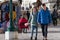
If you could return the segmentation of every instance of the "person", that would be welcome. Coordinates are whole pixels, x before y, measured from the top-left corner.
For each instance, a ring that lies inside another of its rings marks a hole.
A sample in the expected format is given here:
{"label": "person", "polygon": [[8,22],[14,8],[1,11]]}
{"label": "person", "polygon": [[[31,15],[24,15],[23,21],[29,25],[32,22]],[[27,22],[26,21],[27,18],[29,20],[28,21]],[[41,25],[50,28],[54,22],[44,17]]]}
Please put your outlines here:
{"label": "person", "polygon": [[24,31],[22,32],[26,31],[23,29],[28,29],[28,26],[25,26],[25,22],[26,23],[29,21],[25,18],[24,13],[20,19],[19,18],[18,26],[19,32],[20,32]]}
{"label": "person", "polygon": [[39,10],[37,20],[38,24],[41,24],[42,33],[44,38],[42,39],[47,39],[47,34],[48,30],[47,32],[48,26],[48,24],[50,24],[52,20],[50,12],[44,3],[43,5],[42,3],[42,7],[44,8],[40,9],[40,12]]}
{"label": "person", "polygon": [[14,22],[16,20],[16,16],[15,5],[13,3],[13,17],[12,15]]}
{"label": "person", "polygon": [[31,22],[32,33],[31,34],[31,40],[33,39],[34,29],[36,32],[35,36],[36,34],[35,39],[36,40],[37,40],[37,35],[38,31],[37,22],[37,15],[38,15],[37,11],[37,7],[34,6],[31,14],[28,22],[29,24]]}
{"label": "person", "polygon": [[[12,19],[14,27],[17,28],[16,25],[16,15],[17,17],[16,13],[17,14],[15,10],[15,5],[13,3],[12,10]],[[9,16],[10,18],[10,14],[9,12]]]}
{"label": "person", "polygon": [[55,26],[57,26],[57,22],[58,14],[56,9],[55,8],[52,14],[53,24]]}
{"label": "person", "polygon": [[22,15],[21,12],[21,4],[19,2],[18,5],[17,3],[15,7],[16,15],[16,26],[18,30],[18,22]]}
{"label": "person", "polygon": [[30,12],[28,11],[27,11],[27,15],[26,13],[28,20],[30,16]]}

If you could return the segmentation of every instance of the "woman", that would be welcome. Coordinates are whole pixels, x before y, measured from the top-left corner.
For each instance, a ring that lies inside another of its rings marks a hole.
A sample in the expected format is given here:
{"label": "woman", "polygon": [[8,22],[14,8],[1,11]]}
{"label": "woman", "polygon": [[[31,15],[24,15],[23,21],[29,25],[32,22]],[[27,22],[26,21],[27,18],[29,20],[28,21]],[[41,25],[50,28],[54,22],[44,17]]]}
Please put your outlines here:
{"label": "woman", "polygon": [[31,40],[33,39],[34,29],[36,32],[35,36],[36,34],[35,39],[36,40],[37,40],[37,35],[38,31],[37,22],[37,7],[33,7],[32,13],[30,17],[28,22],[30,23],[31,22],[32,33],[31,34]]}

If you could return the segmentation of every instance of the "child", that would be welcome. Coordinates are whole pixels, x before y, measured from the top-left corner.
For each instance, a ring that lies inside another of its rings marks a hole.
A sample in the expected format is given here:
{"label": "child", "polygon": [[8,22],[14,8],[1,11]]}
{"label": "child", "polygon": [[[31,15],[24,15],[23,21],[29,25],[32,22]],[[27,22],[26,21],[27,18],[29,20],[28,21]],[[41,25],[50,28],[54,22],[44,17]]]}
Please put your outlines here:
{"label": "child", "polygon": [[36,33],[35,40],[37,40],[37,34],[38,30],[37,23],[37,17],[38,13],[37,12],[37,8],[35,6],[33,9],[32,15],[30,17],[28,22],[32,21],[31,22],[32,32],[31,36],[31,40],[33,39],[33,34],[35,29]]}
{"label": "child", "polygon": [[19,31],[24,31],[22,30],[26,28],[27,30],[28,26],[23,25],[29,21],[24,17],[24,14],[19,20],[19,24],[18,22],[19,27]]}

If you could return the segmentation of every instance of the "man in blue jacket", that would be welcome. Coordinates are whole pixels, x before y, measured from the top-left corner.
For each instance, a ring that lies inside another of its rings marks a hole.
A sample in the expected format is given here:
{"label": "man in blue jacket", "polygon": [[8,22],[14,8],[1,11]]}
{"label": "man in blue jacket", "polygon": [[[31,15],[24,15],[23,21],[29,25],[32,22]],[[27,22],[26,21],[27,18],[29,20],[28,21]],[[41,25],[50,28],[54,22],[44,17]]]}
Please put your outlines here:
{"label": "man in blue jacket", "polygon": [[37,20],[40,25],[41,23],[41,27],[44,40],[45,39],[47,39],[47,34],[48,24],[50,24],[52,19],[51,16],[51,15],[48,9],[45,4],[42,4],[42,6],[43,8],[39,11],[38,15],[38,19]]}

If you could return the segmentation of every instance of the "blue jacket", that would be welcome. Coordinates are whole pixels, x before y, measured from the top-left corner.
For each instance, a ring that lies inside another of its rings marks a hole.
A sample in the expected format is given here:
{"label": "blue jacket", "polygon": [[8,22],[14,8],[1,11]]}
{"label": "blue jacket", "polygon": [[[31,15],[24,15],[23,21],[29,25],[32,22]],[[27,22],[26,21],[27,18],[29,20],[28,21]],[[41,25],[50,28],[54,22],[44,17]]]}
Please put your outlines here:
{"label": "blue jacket", "polygon": [[48,24],[52,22],[52,18],[49,10],[48,9],[47,7],[46,11],[43,9],[40,10],[38,14],[38,18],[37,19],[38,23],[43,24]]}

